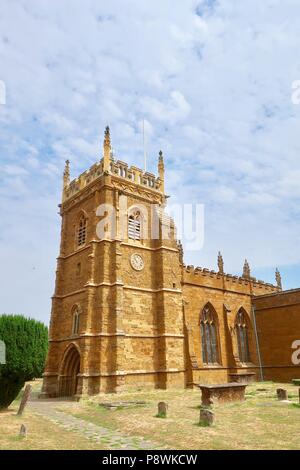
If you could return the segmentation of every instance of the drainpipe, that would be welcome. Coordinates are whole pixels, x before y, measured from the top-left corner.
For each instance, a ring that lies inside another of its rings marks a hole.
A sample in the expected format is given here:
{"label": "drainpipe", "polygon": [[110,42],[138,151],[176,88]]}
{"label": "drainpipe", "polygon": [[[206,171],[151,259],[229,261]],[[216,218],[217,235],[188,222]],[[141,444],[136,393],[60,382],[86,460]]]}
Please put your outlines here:
{"label": "drainpipe", "polygon": [[264,381],[263,370],[261,359],[261,356],[259,342],[257,330],[256,317],[256,312],[254,304],[252,307],[252,313],[254,329],[256,342],[258,358],[259,365],[260,371],[260,377],[261,381]]}

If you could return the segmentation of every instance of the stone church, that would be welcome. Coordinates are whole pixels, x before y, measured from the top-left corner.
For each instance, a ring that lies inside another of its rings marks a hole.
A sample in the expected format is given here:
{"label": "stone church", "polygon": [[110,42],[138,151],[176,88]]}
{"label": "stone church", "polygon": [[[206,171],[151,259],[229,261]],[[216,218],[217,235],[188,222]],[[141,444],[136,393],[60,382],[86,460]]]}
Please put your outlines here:
{"label": "stone church", "polygon": [[[61,225],[61,242],[57,265],[55,289],[52,301],[48,356],[44,376],[42,396],[47,397],[94,394],[102,392],[115,392],[127,389],[196,387],[198,383],[219,383],[267,378],[289,380],[300,369],[290,361],[291,343],[297,339],[300,323],[300,290],[282,292],[280,273],[276,270],[276,285],[265,283],[251,276],[249,264],[245,261],[242,277],[224,273],[223,259],[219,252],[217,271],[184,265],[182,246],[176,238],[176,231],[173,221],[165,215],[164,167],[163,154],[158,155],[158,176],[114,159],[112,154],[109,128],[105,129],[102,159],[71,182],[68,161],[64,172],[62,201],[60,205]],[[113,236],[103,222],[104,233],[98,237],[99,221],[105,220],[106,212],[99,214],[98,207],[114,208],[116,219]],[[153,206],[159,214],[157,236],[151,236],[150,227],[145,222],[145,212],[153,212]],[[291,309],[292,324],[287,344],[280,333],[283,327],[284,317],[282,310]],[[127,203],[125,229],[120,235],[121,200],[126,196]],[[164,225],[168,225],[168,237],[164,236]],[[271,328],[275,317],[276,331]],[[284,359],[281,353],[282,347],[286,352]],[[272,347],[274,337],[278,343]]]}

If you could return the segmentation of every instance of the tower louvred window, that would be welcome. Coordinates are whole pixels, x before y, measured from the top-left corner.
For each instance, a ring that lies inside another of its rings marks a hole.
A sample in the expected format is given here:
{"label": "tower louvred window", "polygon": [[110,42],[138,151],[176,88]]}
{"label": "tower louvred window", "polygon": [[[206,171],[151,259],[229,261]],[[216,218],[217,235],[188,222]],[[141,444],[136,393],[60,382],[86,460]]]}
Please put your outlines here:
{"label": "tower louvred window", "polygon": [[86,240],[86,231],[87,221],[85,217],[83,215],[80,219],[78,229],[78,235],[77,242],[78,246],[82,246],[85,244]]}
{"label": "tower louvred window", "polygon": [[78,308],[76,308],[73,313],[73,321],[72,330],[72,334],[77,334],[79,333],[79,329],[80,313]]}
{"label": "tower louvred window", "polygon": [[141,238],[141,223],[140,212],[138,211],[128,217],[128,238],[135,240],[140,240]]}

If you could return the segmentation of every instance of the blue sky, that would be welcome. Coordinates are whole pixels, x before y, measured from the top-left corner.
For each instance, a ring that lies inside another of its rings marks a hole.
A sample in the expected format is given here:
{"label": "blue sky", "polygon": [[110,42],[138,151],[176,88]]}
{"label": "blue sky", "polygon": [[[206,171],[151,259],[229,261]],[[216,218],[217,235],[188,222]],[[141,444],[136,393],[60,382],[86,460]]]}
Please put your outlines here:
{"label": "blue sky", "polygon": [[60,201],[63,166],[66,158],[70,158],[72,176],[76,176],[100,158],[104,127],[110,124],[114,151],[119,159],[138,166],[143,166],[141,123],[145,119],[149,170],[155,171],[158,151],[164,150],[166,169],[166,188],[172,202],[205,203],[205,242],[202,250],[184,253],[186,263],[215,268],[218,249],[223,252],[226,272],[240,274],[245,256],[249,260],[253,275],[272,282],[276,265],[282,270],[284,288],[300,287],[300,107],[291,102],[292,82],[300,79],[299,43],[300,5],[298,0],[265,0],[261,3],[250,0],[184,0],[109,0],[1,0],[0,23],[0,79],[6,83],[6,105],[0,105],[0,133],[1,183],[0,188],[1,228],[0,232],[1,286],[0,311],[20,313],[48,321],[54,284],[55,265],[59,247],[60,220],[57,205]]}

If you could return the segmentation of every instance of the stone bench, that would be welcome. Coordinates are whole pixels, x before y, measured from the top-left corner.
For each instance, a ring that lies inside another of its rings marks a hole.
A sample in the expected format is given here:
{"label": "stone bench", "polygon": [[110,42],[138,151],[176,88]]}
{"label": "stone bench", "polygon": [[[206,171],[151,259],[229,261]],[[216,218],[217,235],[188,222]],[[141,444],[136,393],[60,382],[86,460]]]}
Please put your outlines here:
{"label": "stone bench", "polygon": [[245,391],[247,384],[232,382],[231,383],[221,384],[212,384],[198,385],[202,393],[202,406],[209,406],[215,403],[240,402],[245,400]]}
{"label": "stone bench", "polygon": [[230,373],[229,375],[231,382],[240,383],[246,383],[246,384],[255,382],[256,376],[255,372],[247,372],[243,373]]}

